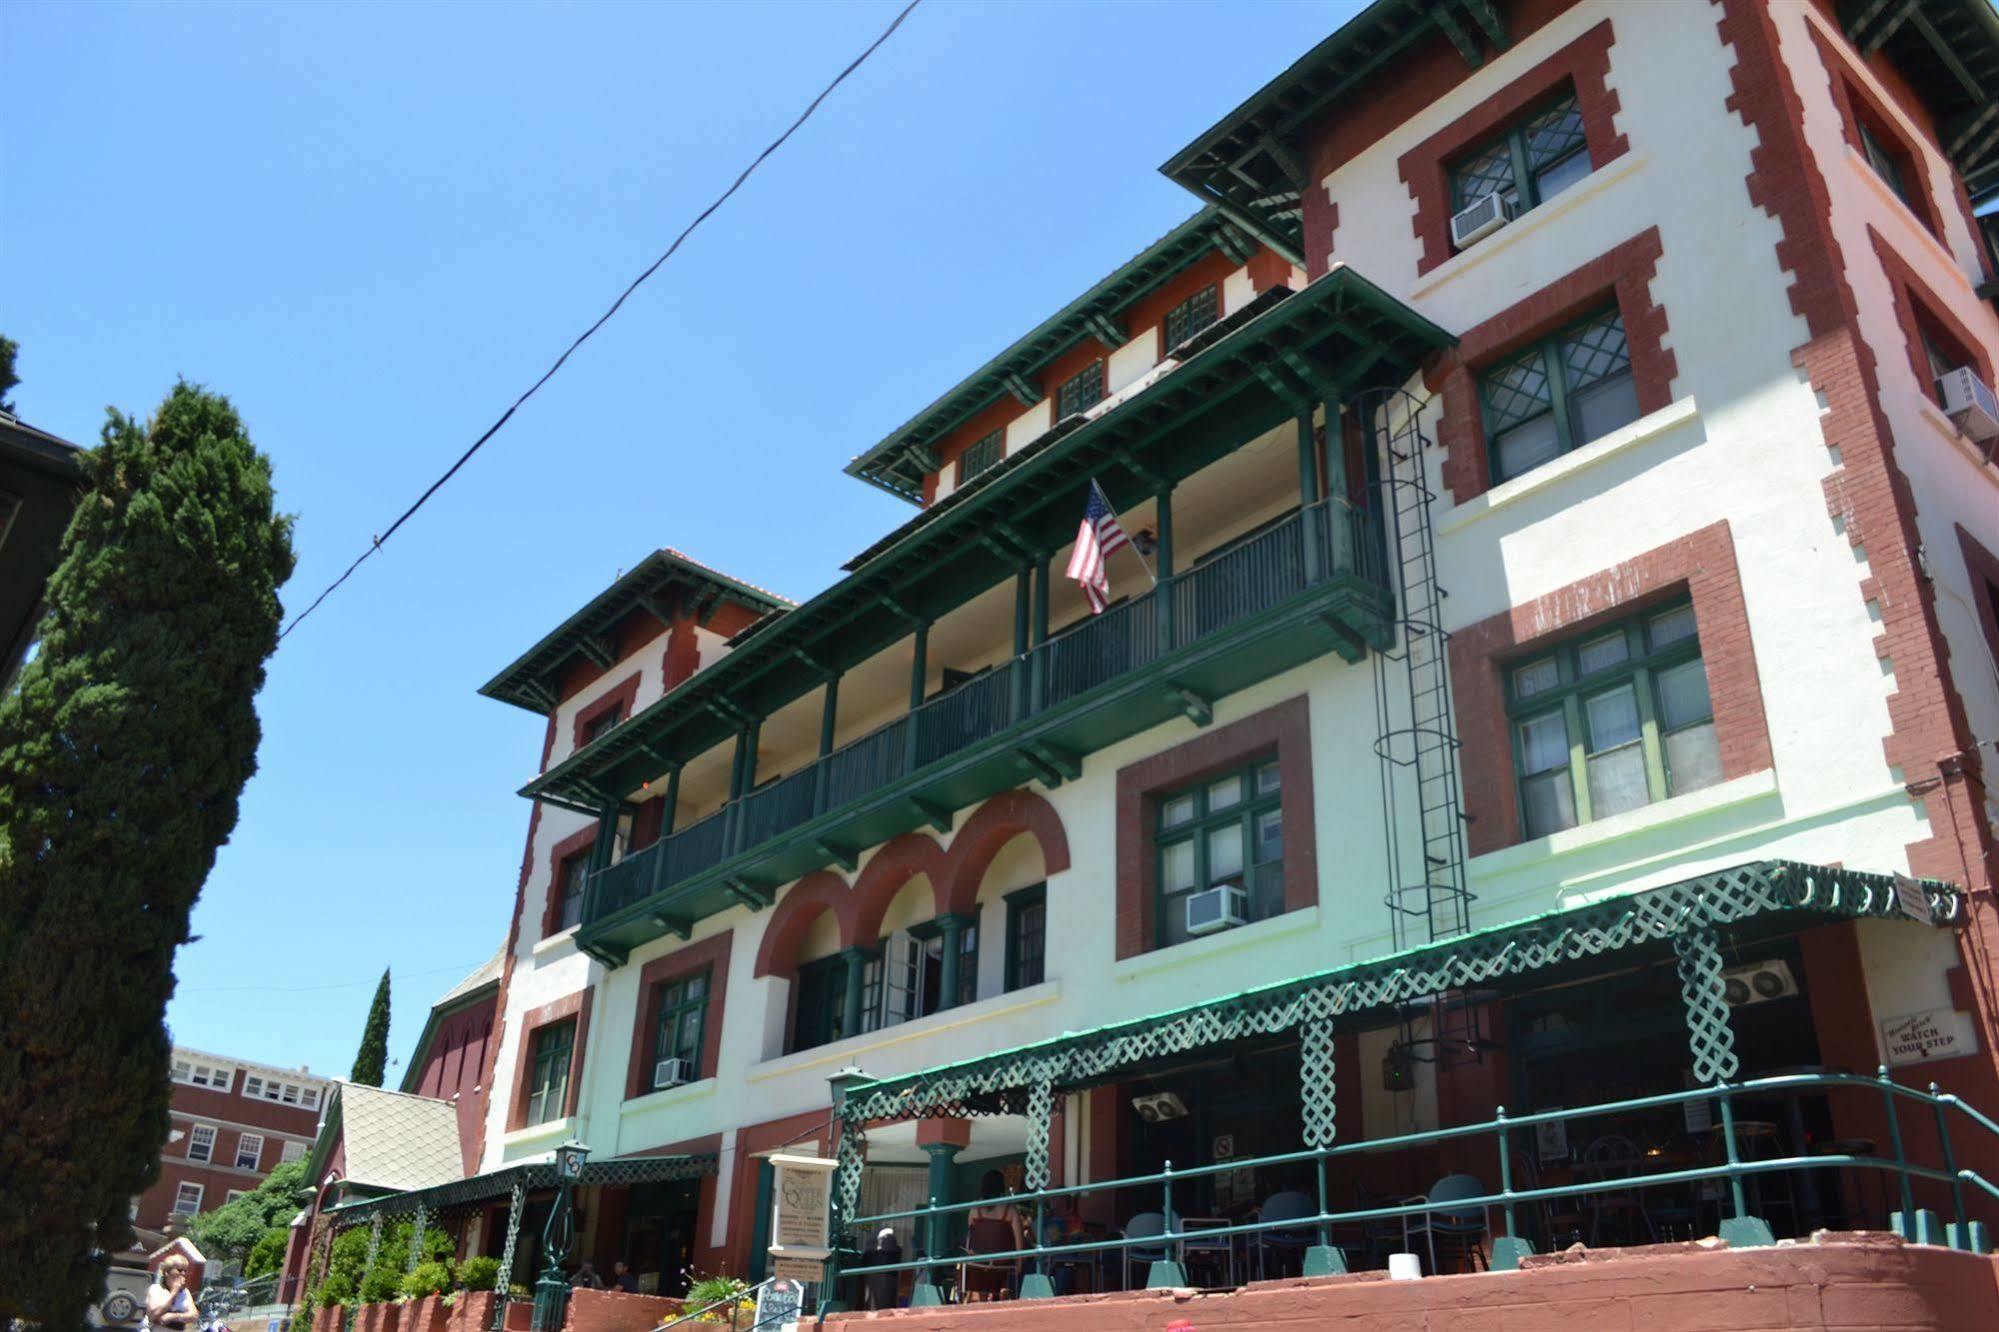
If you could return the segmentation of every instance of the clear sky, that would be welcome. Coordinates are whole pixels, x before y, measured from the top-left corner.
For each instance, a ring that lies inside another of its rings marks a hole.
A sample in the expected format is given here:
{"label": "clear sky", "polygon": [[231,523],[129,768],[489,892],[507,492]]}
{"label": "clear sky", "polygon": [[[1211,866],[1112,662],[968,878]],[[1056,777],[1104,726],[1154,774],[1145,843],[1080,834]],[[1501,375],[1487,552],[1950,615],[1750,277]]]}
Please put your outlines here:
{"label": "clear sky", "polygon": [[[202,893],[169,1017],[177,1041],[239,1057],[345,1075],[381,968],[394,969],[393,1081],[433,998],[492,953],[506,933],[530,809],[514,791],[535,771],[544,722],[474,690],[647,551],[667,543],[738,576],[802,600],[910,510],[839,469],[1013,339],[1192,212],[1197,201],[1156,173],[1161,162],[1342,22],[1358,3],[923,3],[899,32],[366,569],[284,644],[258,703],[265,735],[238,827]],[[22,343],[15,403],[23,418],[82,444],[95,441],[107,403],[144,414],[181,375],[229,394],[274,462],[282,507],[298,515],[299,567],[284,600],[300,608],[396,515],[891,17],[901,0],[741,5],[101,5],[10,0],[0,32],[0,331]]]}

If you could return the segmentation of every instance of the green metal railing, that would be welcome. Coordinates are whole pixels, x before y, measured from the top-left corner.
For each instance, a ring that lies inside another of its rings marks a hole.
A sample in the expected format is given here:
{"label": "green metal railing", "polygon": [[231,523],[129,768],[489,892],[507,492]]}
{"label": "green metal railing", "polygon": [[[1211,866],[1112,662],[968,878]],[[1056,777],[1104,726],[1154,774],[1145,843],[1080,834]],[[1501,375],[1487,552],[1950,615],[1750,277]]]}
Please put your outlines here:
{"label": "green metal railing", "polygon": [[[1050,1260],[1135,1250],[1164,1254],[1149,1267],[1148,1286],[1187,1284],[1177,1256],[1187,1246],[1278,1232],[1315,1239],[1304,1266],[1308,1275],[1345,1271],[1344,1257],[1334,1243],[1334,1228],[1425,1216],[1499,1212],[1503,1227],[1493,1242],[1493,1268],[1507,1271],[1532,1249],[1519,1224],[1521,1211],[1544,1203],[1712,1181],[1726,1186],[1719,1235],[1737,1247],[1775,1242],[1766,1221],[1751,1214],[1746,1180],[1792,1172],[1854,1170],[1882,1172],[1900,1201],[1890,1225],[1911,1241],[1989,1252],[1987,1227],[1967,1214],[1968,1189],[1999,1202],[1999,1187],[1973,1170],[1957,1167],[1952,1135],[1953,1118],[1999,1145],[1999,1124],[1951,1094],[1896,1084],[1883,1067],[1875,1077],[1833,1073],[1786,1075],[1512,1117],[1501,1107],[1485,1122],[1175,1170],[1169,1161],[1159,1173],[1012,1194],[1005,1202],[1032,1215],[1034,1243],[1014,1250],[973,1255],[981,1263],[1020,1261],[1027,1269],[1021,1293],[1030,1298],[1053,1293],[1046,1274]],[[1710,1103],[1720,1130],[1724,1159],[1714,1164],[1664,1169],[1540,1187],[1515,1187],[1513,1151],[1539,1127],[1704,1102]],[[1866,1092],[1882,1097],[1889,1131],[1889,1154],[1827,1153],[1746,1160],[1737,1126],[1737,1106],[1743,1097],[1793,1096],[1822,1091]],[[1483,1138],[1492,1141],[1499,1191],[1429,1203],[1427,1199],[1337,1210],[1330,1205],[1328,1167],[1336,1160]],[[1316,1214],[1187,1230],[1173,1200],[1176,1185],[1246,1168],[1308,1165],[1316,1173]],[[1101,1237],[1056,1244],[1044,1243],[1047,1207],[1053,1199],[1096,1193],[1157,1190],[1163,1234]],[[944,1234],[948,1219],[994,1203],[989,1199],[856,1217],[843,1228],[849,1235],[863,1235],[892,1221],[914,1220],[918,1234]],[[940,1254],[893,1263],[842,1266],[828,1280],[899,1271],[921,1272],[916,1299],[927,1302],[937,1296],[929,1269],[953,1266],[964,1254]],[[1904,1152],[1903,1114],[1911,1106],[1933,1114],[1942,1165],[1917,1164]],[[1948,1186],[1952,1221],[1940,1230],[1934,1213],[1916,1206],[1918,1181]]]}
{"label": "green metal railing", "polygon": [[850,804],[1037,715],[1103,688],[1177,650],[1214,638],[1333,577],[1352,575],[1384,587],[1384,559],[1376,524],[1368,512],[1339,499],[1315,503],[1180,573],[929,700],[921,706],[592,876],[584,911],[585,923],[602,919],[741,853],[775,840],[818,815]]}

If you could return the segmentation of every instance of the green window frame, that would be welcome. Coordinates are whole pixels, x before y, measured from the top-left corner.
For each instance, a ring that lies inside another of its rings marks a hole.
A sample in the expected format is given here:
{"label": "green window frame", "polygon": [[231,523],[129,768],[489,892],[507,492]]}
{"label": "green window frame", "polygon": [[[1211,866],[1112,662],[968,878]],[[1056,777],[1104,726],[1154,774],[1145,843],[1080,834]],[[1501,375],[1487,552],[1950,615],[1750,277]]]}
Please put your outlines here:
{"label": "green window frame", "polygon": [[572,1018],[536,1029],[532,1042],[529,1090],[525,1123],[530,1126],[549,1122],[564,1117],[566,1107],[576,1022]]}
{"label": "green window frame", "polygon": [[1106,361],[1100,358],[1063,382],[1058,389],[1056,417],[1057,421],[1085,412],[1103,400],[1106,395]]}
{"label": "green window frame", "polygon": [[1621,311],[1614,304],[1529,345],[1477,372],[1481,410],[1493,482],[1502,482],[1524,474],[1635,420],[1641,413]]}
{"label": "green window frame", "polygon": [[840,954],[798,965],[794,982],[794,1003],[791,1050],[798,1051],[833,1042],[842,1038],[846,961]]}
{"label": "green window frame", "polygon": [[581,744],[586,746],[605,735],[623,720],[623,702],[619,701],[600,713],[592,717],[584,724]]}
{"label": "green window frame", "polygon": [[1046,979],[1046,889],[1044,882],[1017,890],[1005,896],[1005,944],[1003,988],[1009,992],[1041,983]]}
{"label": "green window frame", "polygon": [[1540,205],[1587,176],[1593,168],[1577,96],[1571,89],[1540,105],[1497,134],[1478,145],[1449,168],[1453,211],[1460,211],[1487,194],[1498,193],[1508,198],[1515,216]]}
{"label": "green window frame", "polygon": [[1004,429],[1000,428],[989,433],[966,448],[957,460],[957,484],[961,486],[998,464],[1003,457]]}
{"label": "green window frame", "polygon": [[1712,704],[1692,603],[1682,599],[1633,614],[1512,663],[1505,668],[1507,705],[1522,837],[1532,839],[1713,785],[1723,779]]}
{"label": "green window frame", "polygon": [[1164,350],[1169,352],[1217,321],[1220,316],[1220,286],[1216,283],[1207,286],[1189,296],[1170,310],[1163,321],[1163,334]]}
{"label": "green window frame", "polygon": [[1283,844],[1280,769],[1274,753],[1237,767],[1204,776],[1197,781],[1155,797],[1155,877],[1154,947],[1167,947],[1187,941],[1184,901],[1190,894],[1229,882],[1245,888],[1248,898],[1247,923],[1283,912]]}
{"label": "green window frame", "polygon": [[656,1070],[659,1062],[674,1058],[684,1060],[691,1072],[688,1081],[694,1081],[703,1076],[701,1063],[710,995],[710,970],[705,969],[662,983],[655,988],[653,1040],[648,1068],[648,1086],[657,1088]]}
{"label": "green window frame", "polygon": [[559,866],[557,886],[558,900],[552,933],[559,933],[581,923],[591,855],[590,851],[579,851],[565,858]]}

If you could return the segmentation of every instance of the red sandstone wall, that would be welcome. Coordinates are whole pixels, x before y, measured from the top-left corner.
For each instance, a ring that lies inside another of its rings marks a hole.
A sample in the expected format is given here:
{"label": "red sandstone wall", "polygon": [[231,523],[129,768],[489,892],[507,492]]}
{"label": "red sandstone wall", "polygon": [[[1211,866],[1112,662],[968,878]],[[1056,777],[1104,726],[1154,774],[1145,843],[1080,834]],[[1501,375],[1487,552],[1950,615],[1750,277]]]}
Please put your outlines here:
{"label": "red sandstone wall", "polygon": [[1214,1332],[1218,1329],[1338,1329],[1342,1332],[1409,1332],[1412,1328],[1469,1332],[1747,1332],[1753,1329],[1907,1329],[1911,1332],[1969,1332],[1999,1327],[1999,1260],[1937,1248],[1906,1246],[1891,1237],[1857,1236],[1822,1245],[1728,1251],[1685,1245],[1531,1259],[1523,1271],[1391,1282],[1382,1274],[1258,1283],[1227,1294],[1141,1291],[1055,1301],[1014,1302],[831,1316],[829,1329],[883,1321],[901,1332],[1123,1332]]}

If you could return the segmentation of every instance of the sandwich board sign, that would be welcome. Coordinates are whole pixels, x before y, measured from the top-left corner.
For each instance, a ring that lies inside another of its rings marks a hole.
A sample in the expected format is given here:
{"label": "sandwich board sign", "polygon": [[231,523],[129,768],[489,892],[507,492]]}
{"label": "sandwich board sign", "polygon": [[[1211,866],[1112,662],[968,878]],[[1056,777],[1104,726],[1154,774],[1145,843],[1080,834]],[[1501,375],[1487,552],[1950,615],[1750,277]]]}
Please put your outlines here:
{"label": "sandwich board sign", "polygon": [[837,1165],[833,1159],[777,1153],[768,1158],[774,1172],[769,1271],[774,1279],[758,1302],[758,1326],[779,1327],[797,1318],[809,1288],[823,1280],[825,1262],[831,1254],[830,1215],[832,1177]]}

